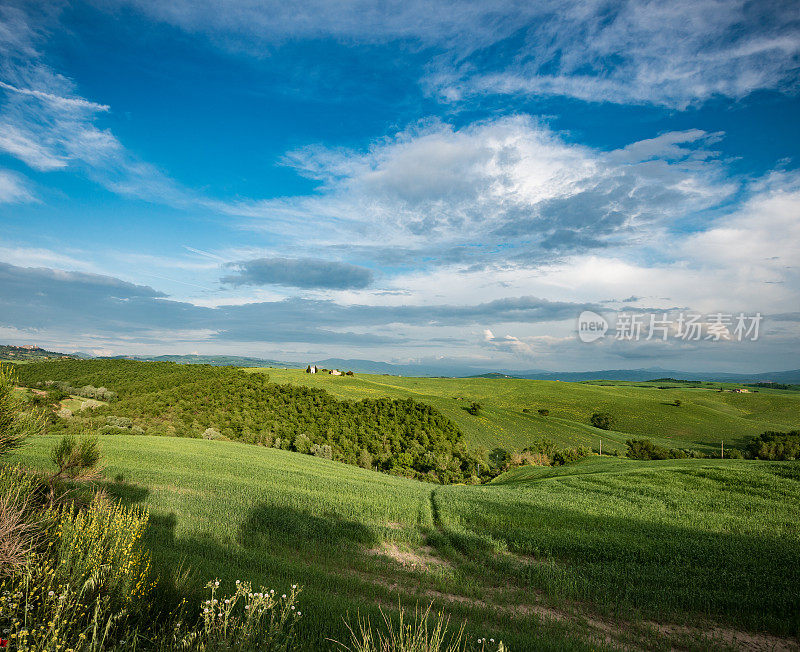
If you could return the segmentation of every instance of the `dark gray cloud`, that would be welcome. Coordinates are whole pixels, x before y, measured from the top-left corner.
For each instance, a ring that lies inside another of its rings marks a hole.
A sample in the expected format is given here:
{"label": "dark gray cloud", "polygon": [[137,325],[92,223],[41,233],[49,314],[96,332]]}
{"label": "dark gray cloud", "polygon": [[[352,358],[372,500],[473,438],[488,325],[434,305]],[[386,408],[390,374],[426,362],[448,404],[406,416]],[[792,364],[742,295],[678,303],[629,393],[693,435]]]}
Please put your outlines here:
{"label": "dark gray cloud", "polygon": [[509,322],[541,322],[572,318],[584,309],[599,309],[596,305],[549,301],[533,297],[508,298],[471,305],[386,306],[342,305],[330,300],[313,300],[299,298],[212,308],[172,300],[150,287],[128,283],[112,277],[42,268],[28,268],[0,263],[0,325],[19,329],[56,331],[65,333],[122,337],[145,337],[157,332],[178,337],[232,341],[297,342],[361,345],[408,342],[405,337],[392,334],[371,334],[376,327],[393,325],[428,326],[449,326]]}
{"label": "dark gray cloud", "polygon": [[235,273],[222,277],[222,282],[237,286],[246,285],[280,285],[301,288],[340,289],[359,289],[367,287],[373,281],[373,273],[369,269],[346,263],[309,258],[260,258],[247,261],[232,263],[227,266],[235,269]]}

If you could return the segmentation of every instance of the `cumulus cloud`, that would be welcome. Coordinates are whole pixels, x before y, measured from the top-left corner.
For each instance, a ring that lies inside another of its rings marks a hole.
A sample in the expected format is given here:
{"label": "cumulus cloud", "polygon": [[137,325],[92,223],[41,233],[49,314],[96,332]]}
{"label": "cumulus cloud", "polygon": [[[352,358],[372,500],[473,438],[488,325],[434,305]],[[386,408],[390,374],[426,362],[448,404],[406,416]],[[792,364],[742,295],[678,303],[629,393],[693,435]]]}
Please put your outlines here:
{"label": "cumulus cloud", "polygon": [[371,246],[386,254],[406,248],[423,251],[435,243],[438,260],[445,263],[460,257],[480,262],[481,253],[503,248],[509,261],[518,256],[528,262],[562,252],[589,250],[648,236],[652,237],[673,220],[714,206],[737,188],[724,180],[724,168],[709,148],[720,136],[697,130],[670,133],[608,153],[567,142],[543,124],[526,115],[475,122],[459,129],[437,120],[424,121],[377,142],[365,151],[309,147],[289,152],[283,160],[297,172],[321,183],[317,193],[236,207],[240,213],[250,211],[252,227],[273,229],[276,218],[305,224],[312,219],[318,228],[310,237],[320,246]]}
{"label": "cumulus cloud", "polygon": [[552,355],[553,349],[560,348],[570,344],[574,345],[576,339],[570,336],[560,337],[549,335],[537,335],[518,337],[510,334],[495,336],[491,329],[484,329],[480,343],[494,351],[512,354],[516,357],[521,357],[529,359],[533,359],[539,356]]}
{"label": "cumulus cloud", "polygon": [[277,258],[262,258],[228,264],[236,273],[222,277],[222,282],[236,286],[247,285],[280,285],[301,288],[332,289],[359,289],[367,287],[373,281],[373,273],[369,269],[346,263],[308,258],[291,259],[275,257]]}

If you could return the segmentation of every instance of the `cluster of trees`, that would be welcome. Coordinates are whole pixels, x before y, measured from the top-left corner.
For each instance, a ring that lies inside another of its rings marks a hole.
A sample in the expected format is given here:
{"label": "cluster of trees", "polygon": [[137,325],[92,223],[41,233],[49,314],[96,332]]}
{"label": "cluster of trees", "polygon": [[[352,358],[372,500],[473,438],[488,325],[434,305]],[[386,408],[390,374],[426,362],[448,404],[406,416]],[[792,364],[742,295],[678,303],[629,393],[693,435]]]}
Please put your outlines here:
{"label": "cluster of trees", "polygon": [[492,450],[488,456],[491,467],[490,472],[499,473],[509,469],[524,466],[558,466],[579,460],[592,455],[593,451],[587,446],[578,446],[558,449],[557,443],[543,437],[520,452],[511,452],[499,447]]}
{"label": "cluster of trees", "polygon": [[[321,389],[270,383],[267,375],[246,373],[235,368],[117,360],[65,360],[26,365],[20,368],[20,381],[29,386],[62,386],[111,388],[114,394],[109,405],[59,421],[53,428],[68,431],[94,430],[106,434],[118,433],[223,438],[311,454],[381,471],[437,482],[477,482],[481,455],[468,452],[464,438],[455,423],[430,406],[413,401],[382,398],[340,402]],[[485,464],[481,476],[490,472]]]}
{"label": "cluster of trees", "polygon": [[[633,440],[627,440],[626,444],[628,448],[627,457],[634,459],[647,460],[681,459],[694,458],[704,459],[719,457],[716,455],[703,453],[702,451],[686,448],[666,448],[655,444],[651,441],[646,439],[635,439]],[[737,448],[726,448],[724,454],[726,458],[735,459],[742,459],[744,456],[741,450]]]}
{"label": "cluster of trees", "polygon": [[[743,458],[780,461],[800,459],[800,430],[786,432],[769,431],[750,439],[743,451],[738,448],[725,448],[724,456],[731,459],[739,459]],[[718,457],[715,455],[709,455],[693,449],[668,449],[658,445],[647,439],[632,439],[625,442],[628,448],[627,455],[630,459],[651,460]]]}
{"label": "cluster of trees", "polygon": [[[690,458],[704,458],[708,456],[701,452],[691,449],[680,449],[674,448],[668,449],[658,445],[647,439],[633,439],[625,441],[628,448],[627,457],[634,459],[645,460],[681,459]],[[741,457],[741,453],[737,450],[731,453],[731,457]]]}
{"label": "cluster of trees", "polygon": [[784,390],[800,390],[800,385],[793,385],[781,383],[773,382],[758,382],[747,385],[750,387],[767,388],[771,389]]}
{"label": "cluster of trees", "polygon": [[104,401],[109,401],[116,398],[116,393],[111,391],[104,387],[95,387],[91,385],[85,385],[81,387],[76,387],[65,381],[46,380],[36,382],[33,386],[38,388],[42,388],[47,390],[48,395],[57,396],[64,398],[74,395]]}
{"label": "cluster of trees", "polygon": [[608,413],[603,412],[601,413],[594,413],[590,418],[591,425],[599,429],[607,430],[611,430],[614,424],[614,420],[612,415]]}
{"label": "cluster of trees", "polygon": [[769,431],[751,439],[746,446],[747,455],[753,459],[772,460],[791,460],[800,459],[800,431],[796,430],[788,432]]}

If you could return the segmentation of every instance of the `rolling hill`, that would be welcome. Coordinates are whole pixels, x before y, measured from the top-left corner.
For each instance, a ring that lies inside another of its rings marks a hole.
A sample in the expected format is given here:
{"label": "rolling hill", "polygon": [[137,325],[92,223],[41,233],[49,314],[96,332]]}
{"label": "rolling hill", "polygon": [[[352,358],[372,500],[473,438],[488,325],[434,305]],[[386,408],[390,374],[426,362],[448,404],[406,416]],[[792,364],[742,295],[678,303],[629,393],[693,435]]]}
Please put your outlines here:
{"label": "rolling hill", "polygon": [[[234,443],[189,439],[122,435],[102,437],[107,492],[126,503],[144,505],[150,512],[148,539],[158,575],[166,582],[188,567],[195,587],[216,576],[229,588],[237,578],[280,591],[295,583],[302,584],[300,637],[308,650],[335,649],[333,642],[349,640],[344,619],[359,615],[380,618],[377,608],[434,604],[447,612],[456,626],[465,621],[468,641],[481,636],[504,640],[513,651],[615,649],[730,649],[746,643],[752,649],[796,649],[800,600],[796,588],[800,581],[800,474],[796,463],[768,463],[738,460],[688,460],[653,462],[593,458],[558,468],[527,468],[507,473],[488,486],[430,485],[295,453]],[[49,451],[57,437],[40,435],[16,455],[19,462],[42,469],[49,468]]]}
{"label": "rolling hill", "polygon": [[[709,452],[718,451],[721,440],[730,446],[742,445],[747,438],[768,430],[788,430],[800,427],[800,392],[774,390],[740,393],[719,390],[735,386],[714,384],[699,387],[654,383],[644,385],[572,383],[515,379],[398,377],[394,376],[361,374],[352,377],[305,373],[296,369],[266,369],[250,368],[249,373],[268,373],[272,381],[320,388],[340,398],[353,400],[382,397],[411,398],[431,405],[455,422],[473,447],[521,449],[544,436],[563,446],[587,445],[597,450],[601,437],[604,451],[625,450],[624,442],[631,437],[645,437],[669,448],[686,446]],[[589,425],[590,414],[600,411],[610,412],[615,418],[615,431],[601,431]],[[473,401],[481,403],[483,409],[477,417],[463,409]],[[550,410],[547,417],[539,415],[538,409]],[[673,404],[676,399],[682,402],[678,408]]]}

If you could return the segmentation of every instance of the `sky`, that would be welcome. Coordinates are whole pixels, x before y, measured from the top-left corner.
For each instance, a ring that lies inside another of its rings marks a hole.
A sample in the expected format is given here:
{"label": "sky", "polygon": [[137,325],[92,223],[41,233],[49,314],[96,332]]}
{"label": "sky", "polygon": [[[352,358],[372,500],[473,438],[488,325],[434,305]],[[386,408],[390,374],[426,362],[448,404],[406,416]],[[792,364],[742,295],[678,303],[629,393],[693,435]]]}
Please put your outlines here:
{"label": "sky", "polygon": [[[565,371],[656,367],[693,371],[760,372],[800,368],[800,3],[737,0],[533,2],[510,0],[312,0],[296,3],[261,0],[102,0],[50,2],[0,0],[0,342],[101,355],[188,353],[245,355],[298,362],[337,357],[485,369]],[[594,315],[608,326],[593,342],[580,335],[581,314]],[[687,337],[686,320],[700,324],[699,337]]]}

